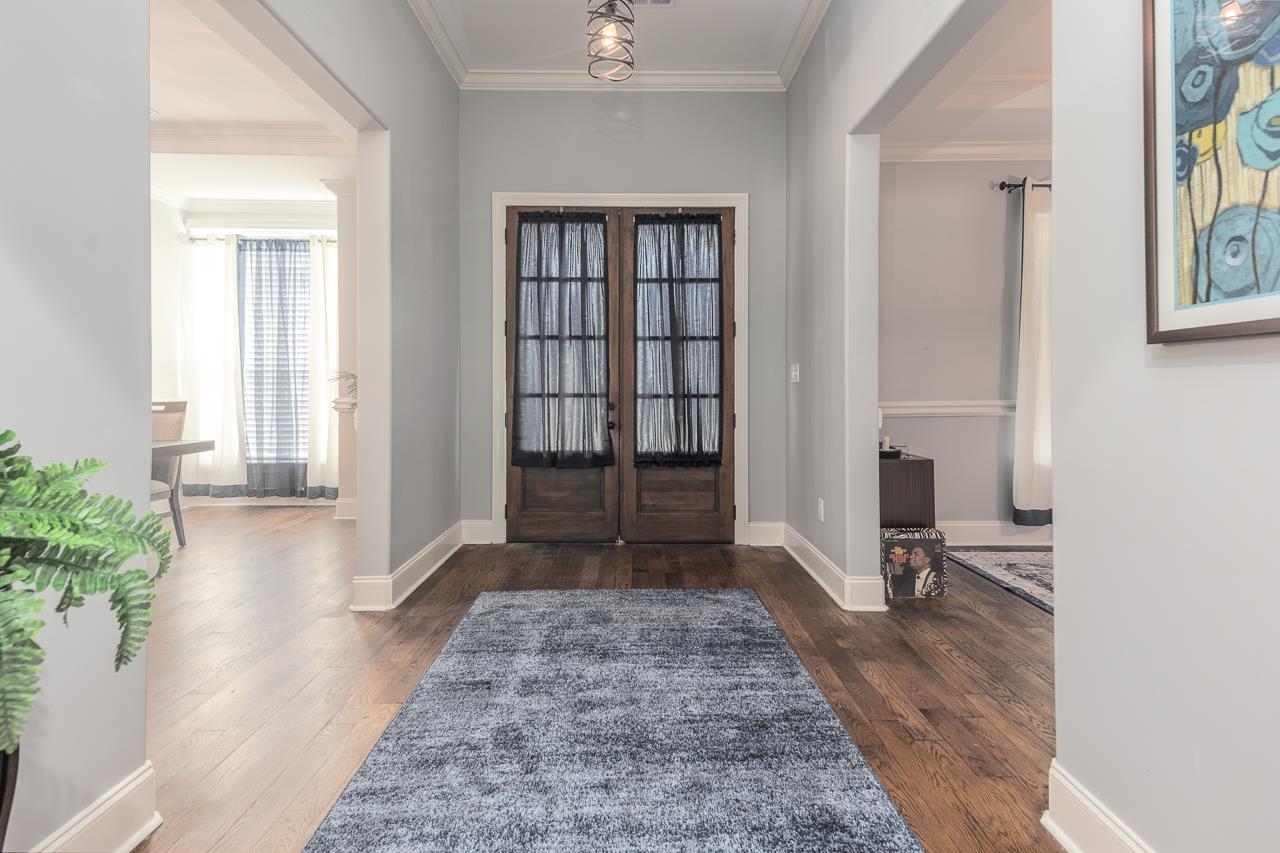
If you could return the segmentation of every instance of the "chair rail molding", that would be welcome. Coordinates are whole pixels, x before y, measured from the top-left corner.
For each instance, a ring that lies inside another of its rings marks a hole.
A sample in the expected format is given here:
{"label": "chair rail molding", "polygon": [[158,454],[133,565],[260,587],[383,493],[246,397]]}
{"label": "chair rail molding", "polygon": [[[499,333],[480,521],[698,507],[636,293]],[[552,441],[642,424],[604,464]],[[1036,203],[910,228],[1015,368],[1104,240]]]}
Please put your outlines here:
{"label": "chair rail molding", "polygon": [[936,400],[934,401],[903,401],[881,402],[880,407],[884,417],[1001,417],[1016,414],[1016,402],[1011,400]]}

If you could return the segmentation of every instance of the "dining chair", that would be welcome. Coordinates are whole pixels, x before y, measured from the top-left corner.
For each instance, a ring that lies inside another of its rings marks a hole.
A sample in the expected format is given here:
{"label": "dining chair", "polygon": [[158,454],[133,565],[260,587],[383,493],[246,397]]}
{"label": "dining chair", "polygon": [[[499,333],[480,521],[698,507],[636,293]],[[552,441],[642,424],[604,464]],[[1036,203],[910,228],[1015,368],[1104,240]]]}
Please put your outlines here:
{"label": "dining chair", "polygon": [[[186,541],[179,498],[181,483],[181,455],[169,458],[153,460],[151,478],[151,501],[168,500],[169,511],[159,513],[163,517],[172,517],[175,532],[179,547],[185,547]],[[152,402],[152,441],[178,440],[183,438],[187,405],[186,401]]]}

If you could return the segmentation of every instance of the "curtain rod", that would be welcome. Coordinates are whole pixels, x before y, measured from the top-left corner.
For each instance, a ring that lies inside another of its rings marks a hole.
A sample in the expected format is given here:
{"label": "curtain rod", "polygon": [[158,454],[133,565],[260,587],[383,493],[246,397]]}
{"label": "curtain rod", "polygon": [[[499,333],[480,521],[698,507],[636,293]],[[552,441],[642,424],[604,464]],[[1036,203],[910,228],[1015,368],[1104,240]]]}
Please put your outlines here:
{"label": "curtain rod", "polygon": [[[1002,180],[998,183],[992,182],[993,189],[1011,193],[1017,190],[1023,190],[1028,186],[1026,181],[1014,183],[1009,182],[1006,180]],[[1052,189],[1053,185],[1052,182],[1030,183],[1030,189]]]}

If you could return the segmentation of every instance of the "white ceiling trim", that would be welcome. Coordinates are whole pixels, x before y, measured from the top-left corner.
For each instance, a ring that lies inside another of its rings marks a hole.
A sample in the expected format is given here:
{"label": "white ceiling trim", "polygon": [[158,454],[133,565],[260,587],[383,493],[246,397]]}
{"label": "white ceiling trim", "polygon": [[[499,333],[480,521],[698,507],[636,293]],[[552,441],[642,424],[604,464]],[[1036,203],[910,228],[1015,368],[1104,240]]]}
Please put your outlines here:
{"label": "white ceiling trim", "polygon": [[430,0],[409,0],[409,4],[457,84],[461,87],[468,71],[461,55]]}
{"label": "white ceiling trim", "polygon": [[789,87],[829,8],[831,0],[811,0],[806,9],[797,31],[783,59],[779,74],[784,89]]}
{"label": "white ceiling trim", "polygon": [[637,72],[623,85],[594,80],[583,71],[538,71],[469,69],[430,0],[409,0],[409,4],[459,87],[464,90],[524,90],[582,92],[610,90],[784,92],[801,62],[829,7],[831,0],[810,0],[805,12],[777,73],[741,72]]}
{"label": "white ceiling trim", "polygon": [[976,91],[991,91],[1016,95],[1039,86],[1051,84],[1051,74],[1006,74],[1004,75],[990,75],[973,77],[963,84],[962,89]]}
{"label": "white ceiling trim", "polygon": [[881,147],[881,159],[883,163],[962,162],[999,162],[1052,161],[1052,146],[1050,141],[1025,141],[951,142],[939,144],[900,143],[885,142]]}
{"label": "white ceiling trim", "polygon": [[786,89],[779,75],[771,73],[739,72],[635,72],[629,80],[622,84],[608,82],[591,77],[584,71],[513,71],[479,70],[467,72],[459,87],[464,90],[524,90],[574,92],[598,92],[657,91],[662,92],[695,91],[780,92]]}
{"label": "white ceiling trim", "polygon": [[203,229],[224,230],[247,229],[334,230],[337,222],[337,201],[216,200],[206,199],[191,199],[183,207],[183,220],[188,229]]}
{"label": "white ceiling trim", "polygon": [[150,134],[152,153],[326,156],[348,156],[354,153],[352,147],[322,124],[274,123],[210,123],[152,122]]}

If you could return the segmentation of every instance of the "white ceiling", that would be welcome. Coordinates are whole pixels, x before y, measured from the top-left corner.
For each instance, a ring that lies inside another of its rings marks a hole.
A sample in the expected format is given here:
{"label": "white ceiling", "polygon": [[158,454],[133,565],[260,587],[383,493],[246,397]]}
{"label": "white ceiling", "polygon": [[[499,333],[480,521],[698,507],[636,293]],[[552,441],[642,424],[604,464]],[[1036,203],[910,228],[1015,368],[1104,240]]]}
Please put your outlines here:
{"label": "white ceiling", "polygon": [[315,123],[317,119],[267,76],[213,32],[177,0],[153,0],[150,4],[151,26],[150,70],[152,119],[157,122],[172,123]]}
{"label": "white ceiling", "polygon": [[[831,0],[674,0],[669,7],[643,5],[635,7],[636,75],[622,86],[634,89],[784,90]],[[586,3],[574,0],[411,0],[435,44],[463,88],[593,89],[613,85],[594,81],[586,73]]]}
{"label": "white ceiling", "polygon": [[1049,159],[1052,124],[1051,99],[1051,0],[1023,0],[1007,3],[883,132],[882,141],[887,160],[943,159],[988,159],[994,151],[1004,159]]}

